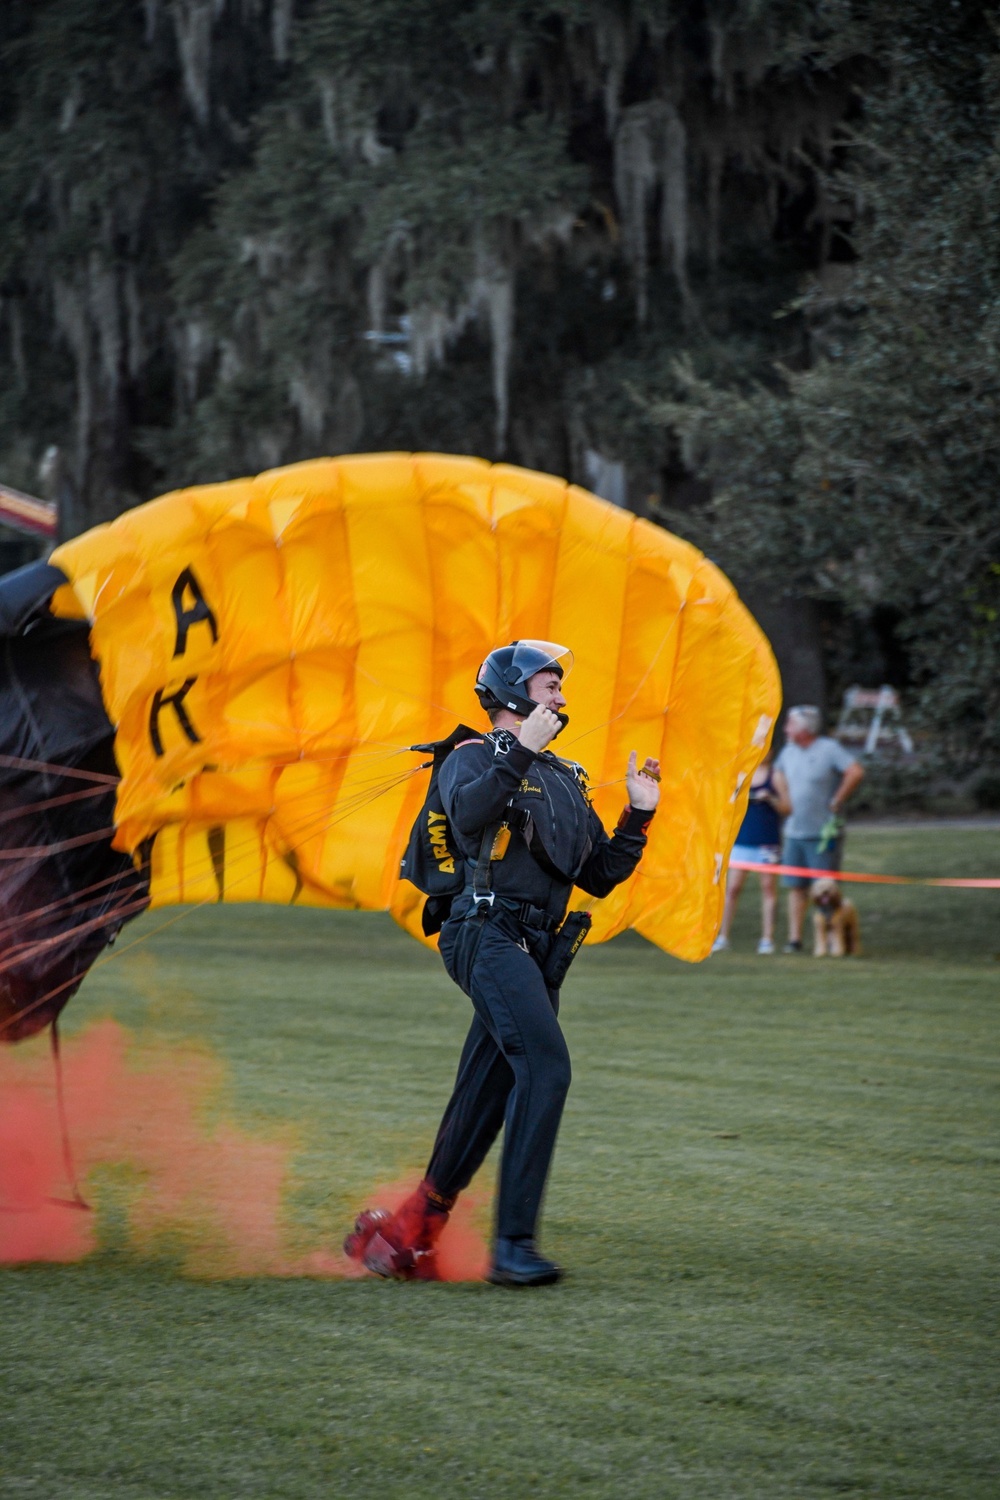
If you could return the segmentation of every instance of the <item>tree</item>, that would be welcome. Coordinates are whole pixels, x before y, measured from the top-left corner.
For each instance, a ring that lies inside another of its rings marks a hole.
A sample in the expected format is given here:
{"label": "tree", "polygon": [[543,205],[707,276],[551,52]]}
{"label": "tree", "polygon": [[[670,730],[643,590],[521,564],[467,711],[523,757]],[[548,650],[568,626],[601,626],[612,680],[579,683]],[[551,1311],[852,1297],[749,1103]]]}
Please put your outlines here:
{"label": "tree", "polygon": [[835,601],[847,617],[862,621],[877,609],[892,611],[924,720],[953,767],[1000,755],[1000,367],[1000,157],[997,146],[1000,106],[995,38],[984,22],[951,35],[939,15],[916,8],[894,56],[889,85],[867,99],[865,123],[831,189],[864,206],[853,242],[858,257],[834,285],[819,283],[795,306],[811,326],[816,358],[806,371],[781,371],[781,385],[725,388],[680,371],[686,398],[661,404],[659,418],[683,433],[687,460],[711,487],[711,500],[689,525],[737,575],[770,580],[773,588]]}
{"label": "tree", "polygon": [[0,398],[0,457],[5,477],[32,489],[38,461],[50,443],[63,450],[79,504],[69,529],[76,530],[148,495],[160,478],[136,440],[143,425],[170,423],[176,410],[175,383],[183,381],[188,352],[179,339],[170,283],[172,258],[207,214],[211,189],[246,155],[246,124],[276,72],[259,38],[260,17],[236,21],[205,0],[144,0],[9,0],[0,10],[3,80],[0,92],[0,209],[5,227],[0,254],[0,352],[12,376]]}
{"label": "tree", "polygon": [[4,10],[6,83],[0,117],[0,195],[11,232],[3,269],[0,350],[19,370],[20,389],[0,411],[0,459],[9,478],[30,488],[35,463],[51,441],[69,451],[81,500],[80,525],[173,482],[239,472],[324,451],[398,445],[470,449],[585,478],[588,449],[628,463],[632,497],[661,490],[673,443],[629,402],[629,389],[654,390],[672,354],[688,346],[706,374],[749,369],[777,353],[794,358],[800,329],[771,319],[804,267],[837,253],[839,208],[820,191],[837,122],[857,111],[856,87],[870,66],[850,29],[865,0],[520,0],[259,0],[15,0]]}

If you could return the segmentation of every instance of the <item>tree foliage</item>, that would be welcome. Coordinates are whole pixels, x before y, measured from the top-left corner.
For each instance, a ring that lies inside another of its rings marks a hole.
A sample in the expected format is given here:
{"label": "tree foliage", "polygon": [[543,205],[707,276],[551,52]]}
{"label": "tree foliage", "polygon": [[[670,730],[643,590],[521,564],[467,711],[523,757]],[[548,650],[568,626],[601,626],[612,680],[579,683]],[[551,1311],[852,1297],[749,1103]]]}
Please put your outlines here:
{"label": "tree foliage", "polygon": [[[3,10],[5,80],[0,128],[0,190],[8,232],[0,312],[0,349],[16,370],[15,390],[0,413],[0,456],[7,476],[28,486],[45,443],[58,442],[71,460],[82,523],[171,482],[229,473],[324,451],[409,443],[498,454],[582,477],[588,446],[632,463],[634,494],[657,488],[666,444],[626,399],[631,387],[654,388],[666,366],[663,351],[695,346],[707,371],[745,365],[796,343],[769,320],[802,266],[829,254],[837,217],[816,189],[838,121],[857,108],[853,88],[871,64],[852,29],[861,0],[519,0],[13,0]],[[755,301],[746,298],[748,259],[757,277]]]}
{"label": "tree foliage", "polygon": [[[712,500],[694,522],[702,538],[739,575],[769,580],[775,589],[827,598],[858,619],[878,609],[892,611],[923,713],[953,765],[1000,753],[1000,368],[1000,91],[994,48],[986,26],[962,48],[937,25],[935,34],[902,37],[892,87],[868,100],[866,119],[834,188],[863,206],[855,236],[856,262],[818,284],[797,304],[812,328],[815,355],[808,369],[784,372],[780,387],[724,388],[680,371],[686,399],[661,405],[659,417],[684,434],[687,459],[712,485]],[[925,66],[937,51],[941,67]]]}
{"label": "tree foliage", "polygon": [[115,512],[156,476],[141,460],[135,437],[140,420],[170,422],[174,412],[175,333],[170,262],[207,210],[211,185],[244,158],[239,119],[251,113],[268,80],[250,48],[231,48],[225,128],[209,130],[200,83],[203,63],[191,4],[162,7],[153,0],[10,0],[0,11],[4,85],[0,110],[0,210],[5,228],[0,250],[0,352],[10,373],[0,404],[0,440],[5,476],[32,487],[34,465],[49,442],[68,452],[78,498],[77,525]]}

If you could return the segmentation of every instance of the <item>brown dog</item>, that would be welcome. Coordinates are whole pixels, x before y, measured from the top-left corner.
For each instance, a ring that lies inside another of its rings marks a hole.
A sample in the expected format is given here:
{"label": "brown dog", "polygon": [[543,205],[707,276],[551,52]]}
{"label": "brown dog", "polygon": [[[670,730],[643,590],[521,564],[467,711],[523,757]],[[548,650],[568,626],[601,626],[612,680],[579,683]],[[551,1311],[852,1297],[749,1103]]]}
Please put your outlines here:
{"label": "brown dog", "polygon": [[813,907],[814,943],[813,953],[815,957],[857,955],[861,952],[859,919],[856,907],[852,901],[843,897],[835,880],[829,877],[823,877],[814,881],[810,890],[810,899]]}

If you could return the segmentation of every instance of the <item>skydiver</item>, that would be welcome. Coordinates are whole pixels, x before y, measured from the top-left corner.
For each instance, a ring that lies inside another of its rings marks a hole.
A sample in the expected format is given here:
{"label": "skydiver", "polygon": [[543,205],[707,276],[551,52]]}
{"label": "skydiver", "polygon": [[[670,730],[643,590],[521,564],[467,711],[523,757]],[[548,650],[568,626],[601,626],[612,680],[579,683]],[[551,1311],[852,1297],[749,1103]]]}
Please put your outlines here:
{"label": "skydiver", "polygon": [[499,1176],[495,1245],[488,1280],[504,1286],[540,1286],[560,1280],[562,1269],[537,1251],[536,1237],[542,1197],[570,1079],[569,1051],[557,1019],[561,978],[552,980],[559,933],[573,886],[601,898],[633,873],[642,855],[648,827],[659,798],[659,762],[648,758],[640,769],[633,750],[625,777],[629,800],[610,838],[590,804],[584,771],[547,748],[567,723],[562,682],[573,661],[570,651],[548,642],[522,641],[491,651],[479,671],[474,689],[493,726],[486,736],[461,743],[442,764],[439,787],[453,842],[464,864],[465,884],[440,932],[440,950],[447,972],[471,999],[475,1012],[423,1181],[395,1214],[383,1209],[365,1210],[345,1242],[345,1251],[381,1277],[436,1279],[435,1248],[458,1194],[470,1183],[500,1131],[506,1129]]}

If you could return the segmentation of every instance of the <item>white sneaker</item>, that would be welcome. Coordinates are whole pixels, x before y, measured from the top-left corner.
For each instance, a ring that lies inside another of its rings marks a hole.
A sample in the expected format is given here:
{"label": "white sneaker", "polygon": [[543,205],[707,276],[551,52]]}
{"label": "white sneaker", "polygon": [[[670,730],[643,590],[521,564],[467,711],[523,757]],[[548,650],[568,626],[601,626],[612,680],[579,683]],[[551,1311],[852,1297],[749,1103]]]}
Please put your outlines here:
{"label": "white sneaker", "polygon": [[712,954],[728,950],[729,946],[728,938],[721,934],[715,939],[710,951]]}
{"label": "white sneaker", "polygon": [[772,939],[766,938],[761,938],[758,944],[757,951],[758,955],[773,955],[775,951],[775,945]]}

